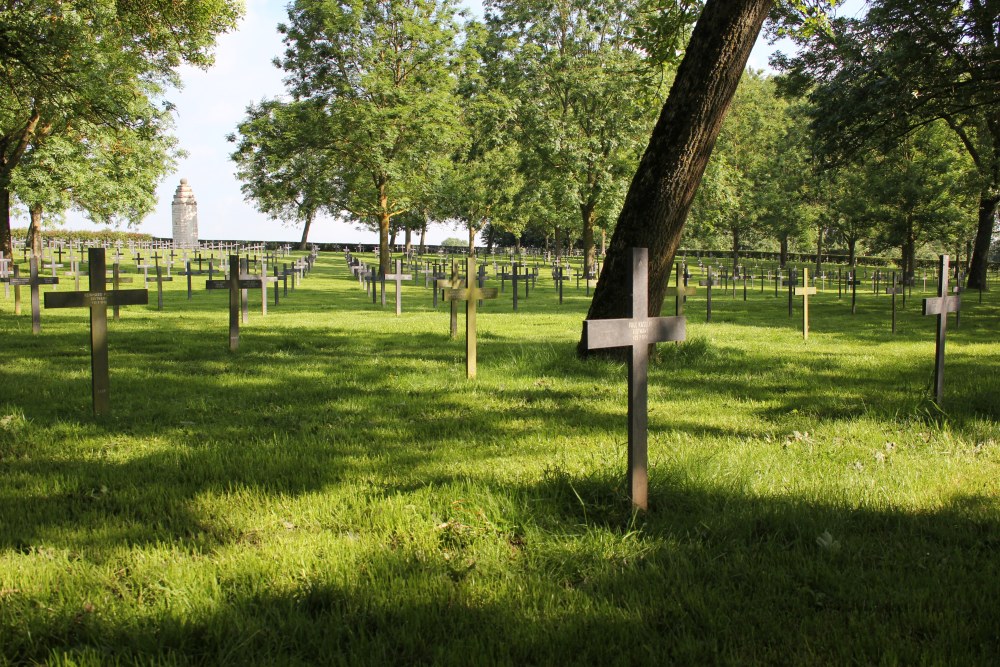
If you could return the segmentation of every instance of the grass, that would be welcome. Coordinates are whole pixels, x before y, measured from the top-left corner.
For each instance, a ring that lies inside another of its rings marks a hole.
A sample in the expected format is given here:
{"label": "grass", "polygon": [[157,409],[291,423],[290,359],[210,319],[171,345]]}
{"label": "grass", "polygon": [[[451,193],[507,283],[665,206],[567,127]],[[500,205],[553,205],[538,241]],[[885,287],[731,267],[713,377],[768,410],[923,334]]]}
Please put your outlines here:
{"label": "grass", "polygon": [[559,306],[546,271],[517,314],[510,313],[510,291],[479,309],[479,379],[465,380],[464,341],[449,341],[447,307],[434,308],[422,282],[404,286],[403,316],[372,304],[337,254],[324,254],[303,284],[262,319],[253,299],[238,354],[228,353],[226,294],[198,291],[188,302],[182,282],[166,283],[166,307],[130,307],[110,327],[112,416],[96,422],[91,416],[86,311],[44,311],[40,337],[0,299],[0,663],[68,665],[143,664],[792,664],[994,664],[1000,657],[1000,501],[1000,342],[1000,290],[965,299],[960,329],[949,328],[944,407],[928,401],[933,371],[933,319],[920,317],[917,289],[890,335],[888,297],[859,292],[858,314],[830,289],[811,299],[809,342],[802,342],[798,307],[790,320],[783,294],[713,295],[713,321],[705,324],[703,290],[687,304],[689,342],[662,345],[650,373],[650,512],[634,515],[625,496],[625,366],[610,360],[579,361],[572,353],[589,299],[569,284]]}

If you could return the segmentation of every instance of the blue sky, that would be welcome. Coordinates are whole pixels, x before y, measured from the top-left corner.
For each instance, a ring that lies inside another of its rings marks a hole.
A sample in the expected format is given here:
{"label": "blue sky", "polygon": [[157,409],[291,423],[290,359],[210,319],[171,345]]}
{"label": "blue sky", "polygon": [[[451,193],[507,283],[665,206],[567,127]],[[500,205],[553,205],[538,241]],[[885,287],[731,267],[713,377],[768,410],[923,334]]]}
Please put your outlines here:
{"label": "blue sky", "polygon": [[[199,236],[203,239],[298,240],[302,230],[267,218],[242,197],[239,182],[233,174],[233,164],[228,157],[234,146],[225,140],[242,118],[249,103],[280,95],[283,89],[280,71],[272,65],[272,59],[282,51],[282,43],[274,27],[286,17],[284,0],[246,0],[246,14],[237,31],[220,37],[216,50],[216,63],[209,71],[182,68],[183,89],[167,95],[177,108],[175,133],[188,156],[179,162],[178,167],[158,188],[159,205],[143,222],[137,231],[164,237],[171,237],[171,199],[181,178],[187,178],[199,204]],[[318,242],[377,243],[377,234],[330,218],[315,221],[309,239]],[[442,225],[433,225],[428,231],[428,242],[437,243],[450,236],[465,237],[463,233]],[[771,48],[762,39],[755,48],[749,65],[765,69]],[[66,227],[73,229],[95,229],[94,225],[78,214],[67,215]],[[467,0],[463,4],[478,16],[482,14],[481,2]]]}

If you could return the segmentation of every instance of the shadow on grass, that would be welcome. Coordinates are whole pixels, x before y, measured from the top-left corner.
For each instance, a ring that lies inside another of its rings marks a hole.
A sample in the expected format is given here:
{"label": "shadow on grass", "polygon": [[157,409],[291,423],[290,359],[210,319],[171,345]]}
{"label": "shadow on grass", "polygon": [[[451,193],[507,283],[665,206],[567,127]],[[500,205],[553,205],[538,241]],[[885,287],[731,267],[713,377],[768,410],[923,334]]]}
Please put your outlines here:
{"label": "shadow on grass", "polygon": [[[434,550],[394,541],[356,547],[355,557],[365,575],[349,579],[320,568],[298,579],[294,588],[270,589],[236,577],[218,582],[227,593],[225,604],[208,609],[159,611],[124,626],[97,611],[38,615],[3,655],[14,662],[50,661],[62,653],[84,662],[219,664],[349,663],[354,664],[694,664],[993,663],[998,656],[994,602],[1000,591],[1000,536],[995,499],[970,494],[953,498],[939,511],[917,515],[896,511],[854,510],[781,498],[752,497],[692,486],[681,471],[663,470],[651,489],[651,512],[635,518],[612,480],[600,471],[580,479],[553,469],[539,483],[491,490],[508,498],[519,525],[508,528],[458,524],[455,516],[443,525]],[[482,589],[479,554],[500,545],[517,577]],[[13,596],[8,605],[28,604]]]}

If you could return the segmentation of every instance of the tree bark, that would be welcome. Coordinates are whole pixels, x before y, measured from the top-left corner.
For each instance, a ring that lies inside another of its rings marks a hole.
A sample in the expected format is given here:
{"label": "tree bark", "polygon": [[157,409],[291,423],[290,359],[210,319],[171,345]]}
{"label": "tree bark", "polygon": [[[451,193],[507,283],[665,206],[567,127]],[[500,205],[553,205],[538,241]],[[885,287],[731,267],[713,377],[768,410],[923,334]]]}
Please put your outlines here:
{"label": "tree bark", "polygon": [[405,229],[405,234],[404,238],[405,250],[406,254],[409,255],[412,249],[412,230],[408,225]]}
{"label": "tree bark", "polygon": [[[667,99],[625,199],[588,315],[588,319],[622,318],[629,315],[631,308],[631,248],[649,248],[648,315],[658,317],[662,308],[668,275],[694,197],[734,94],[762,25],[772,6],[772,0],[708,0],[697,22]],[[586,341],[581,337],[577,353],[586,356]]]}
{"label": "tree bark", "polygon": [[594,268],[596,259],[595,254],[594,231],[594,227],[596,216],[596,204],[590,200],[580,205],[583,228],[584,260],[584,275],[589,276]]}
{"label": "tree bark", "polygon": [[27,236],[27,244],[31,249],[31,253],[33,257],[41,258],[42,252],[42,217],[43,209],[42,205],[36,203],[29,206],[30,221]]}
{"label": "tree bark", "polygon": [[783,234],[780,238],[779,267],[783,269],[787,263],[788,255],[788,234]]}
{"label": "tree bark", "polygon": [[423,223],[421,229],[419,250],[419,254],[421,255],[425,254],[426,248],[425,242],[428,223],[426,212],[425,214]]}
{"label": "tree bark", "polygon": [[[734,275],[739,262],[739,255],[740,237],[738,227],[732,227],[732,256]],[[669,279],[669,272],[668,277]]]}
{"label": "tree bark", "polygon": [[980,197],[977,233],[975,239],[967,284],[967,289],[981,289],[985,292],[988,288],[987,273],[989,254],[996,222],[997,209],[1000,202],[1000,197],[991,193],[983,193]]}
{"label": "tree bark", "polygon": [[848,265],[853,267],[856,263],[856,251],[857,239],[852,237],[853,238],[848,238],[849,260]]}
{"label": "tree bark", "polygon": [[815,276],[819,276],[821,274],[822,264],[822,259],[824,235],[824,228],[821,224],[818,229],[817,242],[817,249],[815,269]]}
{"label": "tree bark", "polygon": [[559,225],[556,225],[554,231],[554,259],[557,263],[561,258],[561,249],[562,245],[561,236],[561,229]]}
{"label": "tree bark", "polygon": [[379,202],[380,206],[378,215],[379,231],[379,265],[380,273],[387,274],[391,272],[390,262],[391,258],[389,243],[389,231],[391,219],[386,192],[385,183],[379,185]]}
{"label": "tree bark", "polygon": [[10,192],[7,185],[0,183],[0,249],[6,258],[13,258],[10,222]]}
{"label": "tree bark", "polygon": [[314,214],[312,211],[307,211],[303,232],[299,245],[299,250],[305,250],[307,247],[307,240]]}

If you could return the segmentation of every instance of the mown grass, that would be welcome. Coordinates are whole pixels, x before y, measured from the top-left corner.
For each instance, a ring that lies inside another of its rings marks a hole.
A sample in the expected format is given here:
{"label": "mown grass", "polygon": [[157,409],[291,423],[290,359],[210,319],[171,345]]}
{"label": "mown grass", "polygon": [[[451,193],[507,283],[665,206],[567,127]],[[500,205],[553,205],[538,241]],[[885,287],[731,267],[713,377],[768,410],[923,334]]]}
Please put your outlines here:
{"label": "mown grass", "polygon": [[228,353],[226,294],[200,291],[188,302],[181,282],[167,284],[166,310],[130,306],[110,328],[113,415],[97,422],[91,416],[85,311],[44,311],[42,336],[31,336],[29,316],[13,317],[11,300],[0,300],[0,660],[12,664],[682,664],[995,663],[1000,656],[998,472],[1000,468],[1000,293],[967,296],[960,329],[949,329],[945,405],[930,403],[934,321],[919,316],[918,288],[891,336],[887,297],[859,291],[858,315],[830,289],[812,300],[809,342],[774,291],[713,297],[713,321],[705,324],[702,294],[687,302],[689,342],[662,345],[650,373],[650,512],[634,515],[625,493],[625,366],[609,360],[578,361],[573,350],[589,300],[569,284],[560,307],[546,272],[515,315],[509,292],[479,309],[479,379],[465,380],[463,340],[449,341],[447,307],[434,308],[422,281],[404,287],[403,317],[371,303],[338,254],[324,254],[303,285],[262,318],[254,297],[238,354]]}

